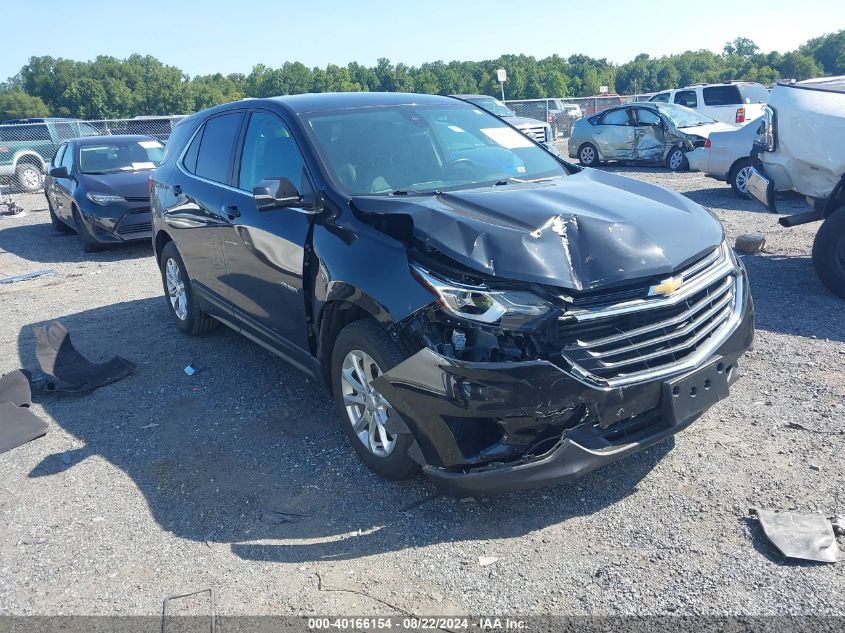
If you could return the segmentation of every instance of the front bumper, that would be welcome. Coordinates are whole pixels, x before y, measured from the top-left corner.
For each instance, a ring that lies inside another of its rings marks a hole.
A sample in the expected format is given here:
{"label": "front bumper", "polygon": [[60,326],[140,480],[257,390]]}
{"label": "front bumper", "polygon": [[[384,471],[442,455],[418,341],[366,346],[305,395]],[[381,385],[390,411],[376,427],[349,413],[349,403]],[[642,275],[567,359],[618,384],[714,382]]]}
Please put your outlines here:
{"label": "front bumper", "polygon": [[84,202],[77,201],[84,222],[88,224],[89,232],[99,243],[116,243],[139,240],[148,240],[152,238],[152,219],[148,202],[111,204],[103,206],[96,205],[85,198]]}
{"label": "front bumper", "polygon": [[[572,479],[642,449],[682,430],[700,416],[700,411],[678,421],[667,416],[663,378],[614,388],[602,388],[584,383],[550,361],[502,362],[465,362],[445,357],[425,348],[374,381],[374,385],[398,411],[418,444],[425,474],[447,493],[463,496],[535,487]],[[740,323],[700,367],[717,360],[726,368],[729,385],[739,377],[738,360],[753,342],[754,316],[750,295],[746,291]]]}

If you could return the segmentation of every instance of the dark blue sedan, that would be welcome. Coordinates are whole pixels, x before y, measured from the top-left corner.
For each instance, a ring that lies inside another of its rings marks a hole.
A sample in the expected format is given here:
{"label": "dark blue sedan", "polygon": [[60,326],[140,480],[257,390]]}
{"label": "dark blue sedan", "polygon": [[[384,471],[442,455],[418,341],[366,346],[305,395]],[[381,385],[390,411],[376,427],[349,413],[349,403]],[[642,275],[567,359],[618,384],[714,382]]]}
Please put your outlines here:
{"label": "dark blue sedan", "polygon": [[148,183],[149,176],[161,160],[164,147],[160,141],[150,137],[138,135],[102,136],[71,139],[59,147],[49,169],[44,185],[51,221],[58,232],[76,231],[85,252],[93,252],[104,245],[151,238],[152,232]]}

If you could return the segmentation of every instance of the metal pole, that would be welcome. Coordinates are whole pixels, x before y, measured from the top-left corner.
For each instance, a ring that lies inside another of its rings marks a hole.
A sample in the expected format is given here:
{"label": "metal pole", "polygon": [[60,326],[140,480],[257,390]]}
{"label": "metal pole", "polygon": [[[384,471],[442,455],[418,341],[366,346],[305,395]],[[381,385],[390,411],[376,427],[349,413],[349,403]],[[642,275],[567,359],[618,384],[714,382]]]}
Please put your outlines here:
{"label": "metal pole", "polygon": [[500,82],[501,84],[501,89],[502,99],[503,103],[505,101],[504,82]]}

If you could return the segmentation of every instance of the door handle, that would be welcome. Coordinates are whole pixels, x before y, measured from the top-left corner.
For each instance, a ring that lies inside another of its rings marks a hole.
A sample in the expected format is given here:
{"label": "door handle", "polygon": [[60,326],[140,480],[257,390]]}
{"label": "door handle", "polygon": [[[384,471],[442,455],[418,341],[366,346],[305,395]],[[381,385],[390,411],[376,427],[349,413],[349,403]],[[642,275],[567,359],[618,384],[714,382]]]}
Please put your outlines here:
{"label": "door handle", "polygon": [[180,185],[176,184],[172,186],[172,190],[175,195],[181,195],[182,193],[182,189]]}
{"label": "door handle", "polygon": [[226,216],[227,216],[229,220],[233,220],[241,216],[241,213],[236,205],[230,205],[225,207],[224,212]]}

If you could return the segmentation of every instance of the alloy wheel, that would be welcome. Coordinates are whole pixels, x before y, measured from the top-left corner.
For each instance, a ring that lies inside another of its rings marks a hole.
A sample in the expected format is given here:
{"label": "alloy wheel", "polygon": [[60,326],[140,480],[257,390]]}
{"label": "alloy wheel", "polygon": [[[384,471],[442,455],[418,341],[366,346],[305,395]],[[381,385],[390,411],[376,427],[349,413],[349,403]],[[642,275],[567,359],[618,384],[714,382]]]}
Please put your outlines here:
{"label": "alloy wheel", "polygon": [[386,429],[392,407],[370,384],[373,380],[383,373],[371,356],[360,350],[351,350],[344,359],[341,371],[341,387],[344,404],[348,419],[356,435],[366,448],[377,457],[386,457],[391,454],[396,444],[396,437]]}
{"label": "alloy wheel", "polygon": [[583,147],[580,154],[580,162],[584,164],[592,164],[595,159],[595,153],[592,147]]}
{"label": "alloy wheel", "polygon": [[742,168],[737,171],[735,178],[735,182],[737,190],[744,194],[747,193],[747,186],[748,180],[751,174],[752,168],[750,165]]}
{"label": "alloy wheel", "polygon": [[28,190],[33,190],[38,188],[41,184],[41,174],[35,167],[27,166],[21,169],[18,173],[18,178],[21,185]]}
{"label": "alloy wheel", "polygon": [[672,153],[670,157],[669,162],[670,169],[674,170],[678,170],[681,166],[683,161],[683,152],[679,149],[675,149]]}
{"label": "alloy wheel", "polygon": [[175,315],[179,320],[184,321],[187,317],[187,296],[185,286],[181,276],[179,264],[173,258],[168,258],[165,268],[165,273],[168,296],[170,303]]}

